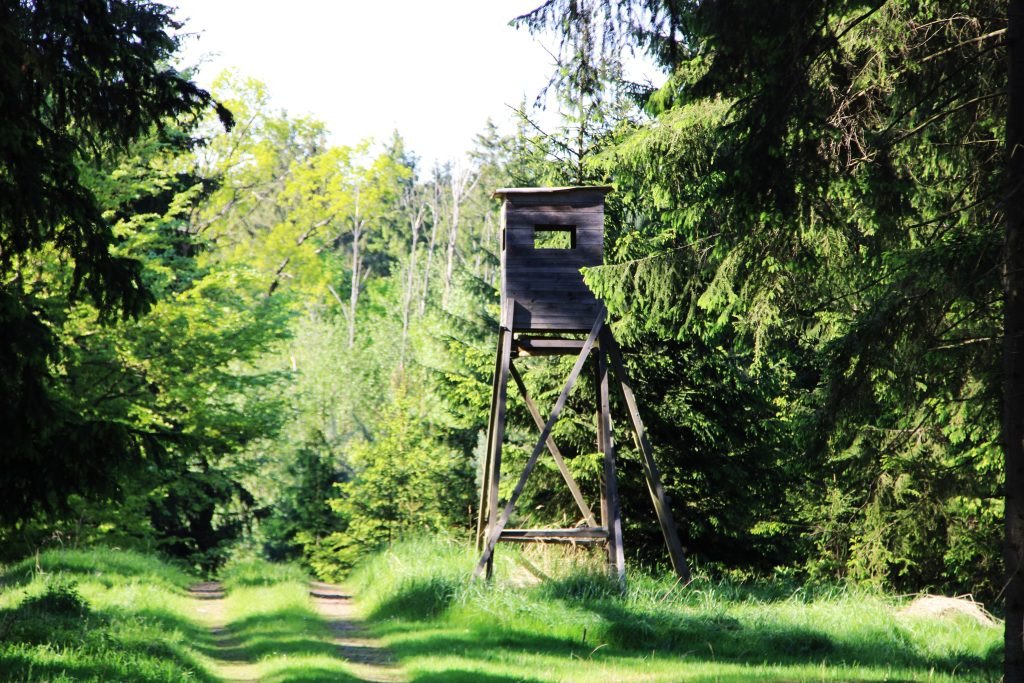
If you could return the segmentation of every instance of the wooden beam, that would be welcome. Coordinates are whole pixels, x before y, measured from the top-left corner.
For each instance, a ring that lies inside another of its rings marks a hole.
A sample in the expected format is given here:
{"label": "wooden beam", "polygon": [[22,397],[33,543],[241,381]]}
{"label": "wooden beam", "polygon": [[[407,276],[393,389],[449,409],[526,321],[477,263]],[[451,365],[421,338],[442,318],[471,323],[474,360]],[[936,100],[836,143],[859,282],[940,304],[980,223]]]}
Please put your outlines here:
{"label": "wooden beam", "polygon": [[478,505],[478,518],[476,536],[476,542],[477,552],[481,551],[485,535],[485,525],[488,519],[487,512],[490,472],[492,460],[492,448],[494,427],[499,389],[498,390],[502,361],[502,355],[504,336],[507,332],[505,328],[499,327],[495,360],[495,365],[492,377],[492,392],[487,430],[487,441],[481,479],[480,493]]}
{"label": "wooden beam", "polygon": [[[548,419],[519,479],[507,503],[500,519],[490,525],[488,538],[483,554],[473,574],[474,578],[479,577],[486,567],[490,567],[495,546],[531,473],[544,446],[554,424],[557,420],[600,332],[604,325],[604,310],[602,306],[585,344],[578,357]],[[496,500],[497,483],[495,481],[491,500]]]}
{"label": "wooden beam", "polygon": [[[575,480],[567,467],[561,454],[553,438],[549,435],[546,441],[547,447],[553,458],[564,480],[587,523],[593,526],[597,526],[597,522],[590,508],[586,502]],[[514,365],[510,365],[510,373],[519,390],[538,429],[543,430],[544,421],[537,407],[531,398],[521,377]]]}
{"label": "wooden beam", "polygon": [[674,520],[662,485],[659,471],[653,457],[652,452],[629,379],[624,366],[618,344],[609,330],[605,329],[602,334],[603,349],[611,359],[627,406],[644,469],[649,491],[662,531],[674,570],[683,581],[689,581],[690,574]]}
{"label": "wooden beam", "polygon": [[556,538],[560,537],[581,539],[586,538],[603,540],[608,538],[608,531],[605,527],[595,526],[593,527],[579,527],[563,529],[503,529],[501,536],[502,540],[509,538]]}
{"label": "wooden beam", "polygon": [[571,355],[577,355],[585,343],[583,339],[548,338],[520,337],[514,341],[514,348],[519,355],[526,356]]}
{"label": "wooden beam", "polygon": [[536,538],[532,537],[516,536],[506,538],[503,535],[500,540],[507,543],[519,543],[526,544],[530,543],[551,544],[565,544],[589,546],[607,543],[607,539],[601,539],[585,537],[540,537]]}
{"label": "wooden beam", "polygon": [[598,439],[599,449],[603,456],[607,518],[601,519],[608,532],[608,561],[610,571],[624,589],[625,585],[625,564],[623,546],[621,512],[617,484],[614,443],[612,435],[606,350],[600,349],[597,355],[598,394]]}
{"label": "wooden beam", "polygon": [[[508,373],[511,360],[511,349],[512,333],[511,327],[503,330],[501,340],[499,374],[497,387],[496,410],[492,432],[489,436],[489,447],[491,452],[488,488],[488,516],[487,533],[490,535],[496,521],[498,512],[500,473],[501,460],[506,414]],[[488,556],[486,567],[486,574],[489,579],[493,572],[493,553]],[[510,298],[506,303],[511,318],[514,303]]]}

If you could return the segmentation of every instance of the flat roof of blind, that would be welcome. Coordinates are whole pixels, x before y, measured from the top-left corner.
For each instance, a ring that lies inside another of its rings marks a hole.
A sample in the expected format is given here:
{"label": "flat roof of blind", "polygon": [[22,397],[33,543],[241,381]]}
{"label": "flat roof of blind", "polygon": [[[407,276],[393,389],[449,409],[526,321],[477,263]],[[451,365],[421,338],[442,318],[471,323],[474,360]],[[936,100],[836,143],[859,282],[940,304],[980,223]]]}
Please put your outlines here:
{"label": "flat roof of blind", "polygon": [[564,193],[584,191],[599,191],[605,193],[611,192],[615,189],[611,186],[604,185],[602,186],[568,186],[564,187],[512,188],[499,188],[493,191],[492,196],[497,197],[511,195],[534,194],[549,194]]}

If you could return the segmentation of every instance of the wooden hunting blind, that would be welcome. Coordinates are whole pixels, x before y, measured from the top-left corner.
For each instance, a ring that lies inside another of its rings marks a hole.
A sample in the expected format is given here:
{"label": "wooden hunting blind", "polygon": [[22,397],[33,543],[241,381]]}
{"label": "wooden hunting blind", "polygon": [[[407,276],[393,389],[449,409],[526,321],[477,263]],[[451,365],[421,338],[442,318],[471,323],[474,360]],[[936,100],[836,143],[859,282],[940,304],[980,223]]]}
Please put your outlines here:
{"label": "wooden hunting blind", "polygon": [[[496,190],[495,195],[503,197],[501,262],[503,315],[502,325],[514,331],[590,331],[601,305],[584,283],[579,268],[603,265],[603,199],[608,187],[538,189],[517,188]],[[505,308],[505,300],[512,300],[515,305]]]}
{"label": "wooden hunting blind", "polygon": [[[608,362],[613,367],[627,410],[652,499],[674,569],[680,577],[689,578],[685,558],[618,345],[605,323],[605,308],[584,283],[580,268],[603,265],[604,197],[611,187],[562,187],[558,188],[502,188],[493,193],[501,199],[501,313],[477,531],[477,545],[482,554],[474,574],[491,576],[494,550],[497,542],[603,544],[607,550],[609,569],[619,580],[624,580],[625,571],[611,419]],[[595,376],[598,450],[604,457],[600,489],[600,520],[594,515],[550,434],[586,362],[592,359]],[[506,529],[516,503],[544,448],[550,452],[582,515],[580,525],[566,529]],[[541,434],[510,496],[502,507],[498,505],[508,380],[511,376]],[[575,355],[576,361],[547,421],[532,400],[513,359],[540,355]],[[587,333],[585,340],[572,333]]]}

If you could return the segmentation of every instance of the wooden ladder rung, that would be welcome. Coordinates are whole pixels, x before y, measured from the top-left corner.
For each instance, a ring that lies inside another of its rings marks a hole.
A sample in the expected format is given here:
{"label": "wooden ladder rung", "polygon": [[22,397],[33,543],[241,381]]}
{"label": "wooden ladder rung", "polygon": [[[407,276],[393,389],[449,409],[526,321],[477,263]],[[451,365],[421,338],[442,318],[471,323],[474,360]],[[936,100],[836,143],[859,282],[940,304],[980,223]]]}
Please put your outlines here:
{"label": "wooden ladder rung", "polygon": [[[514,340],[513,349],[517,355],[524,356],[569,355],[579,354],[586,340],[562,338],[543,338],[521,337]],[[594,348],[598,348],[599,344],[595,343]]]}
{"label": "wooden ladder rung", "polygon": [[501,531],[500,540],[507,542],[535,542],[588,544],[608,541],[608,533],[606,527],[579,527],[567,529],[506,529]]}

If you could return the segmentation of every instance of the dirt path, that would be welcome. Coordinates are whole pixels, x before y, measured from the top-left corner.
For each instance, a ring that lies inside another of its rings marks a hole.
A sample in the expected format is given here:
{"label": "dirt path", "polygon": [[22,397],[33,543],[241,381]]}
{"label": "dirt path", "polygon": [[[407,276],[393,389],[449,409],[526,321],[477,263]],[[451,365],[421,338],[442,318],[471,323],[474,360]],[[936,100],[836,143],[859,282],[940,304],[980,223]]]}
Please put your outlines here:
{"label": "dirt path", "polygon": [[329,624],[334,634],[332,641],[338,646],[339,653],[351,666],[353,674],[365,681],[384,683],[398,683],[406,680],[391,654],[377,641],[369,636],[361,625],[351,597],[341,587],[321,582],[310,582],[310,592],[318,612]]}
{"label": "dirt path", "polygon": [[251,683],[259,681],[259,669],[255,663],[247,662],[241,652],[241,641],[231,636],[227,629],[225,598],[225,592],[220,582],[203,582],[192,585],[189,589],[190,594],[197,602],[196,611],[203,623],[209,628],[212,638],[212,650],[207,653],[214,673],[225,680],[234,683]]}
{"label": "dirt path", "polygon": [[[340,587],[320,582],[310,582],[310,594],[317,612],[330,627],[333,635],[331,642],[337,647],[338,656],[346,661],[353,675],[363,681],[375,683],[400,683],[406,680],[390,654],[375,640],[367,635],[357,615],[351,598]],[[245,659],[241,641],[228,630],[224,588],[219,582],[202,582],[189,587],[189,593],[196,602],[196,612],[199,619],[210,631],[211,641],[206,653],[213,674],[232,683],[253,683],[259,681],[259,665]]]}

